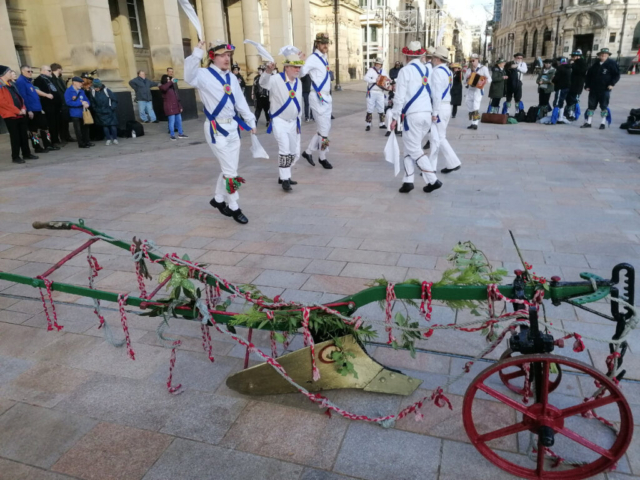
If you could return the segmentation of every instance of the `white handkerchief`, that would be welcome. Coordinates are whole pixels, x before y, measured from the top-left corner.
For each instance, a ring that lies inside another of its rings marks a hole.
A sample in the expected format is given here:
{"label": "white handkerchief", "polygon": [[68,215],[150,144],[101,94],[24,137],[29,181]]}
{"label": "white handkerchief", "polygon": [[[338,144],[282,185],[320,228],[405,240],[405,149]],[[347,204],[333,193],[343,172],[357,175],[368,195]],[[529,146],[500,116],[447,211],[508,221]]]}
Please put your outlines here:
{"label": "white handkerchief", "polygon": [[384,151],[385,160],[390,163],[394,165],[394,176],[397,176],[400,171],[400,153],[398,144],[396,136],[394,132],[392,132],[387,141]]}
{"label": "white handkerchief", "polygon": [[251,142],[252,144],[251,148],[252,158],[262,158],[269,159],[269,156],[260,143],[256,135],[251,133]]}

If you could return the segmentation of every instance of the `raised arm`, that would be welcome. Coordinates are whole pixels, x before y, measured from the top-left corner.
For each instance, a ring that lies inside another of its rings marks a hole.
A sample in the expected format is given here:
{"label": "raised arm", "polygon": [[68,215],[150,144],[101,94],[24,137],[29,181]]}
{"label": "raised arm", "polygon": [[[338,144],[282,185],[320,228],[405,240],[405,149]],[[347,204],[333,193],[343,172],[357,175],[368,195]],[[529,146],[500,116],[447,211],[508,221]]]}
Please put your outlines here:
{"label": "raised arm", "polygon": [[199,88],[200,86],[198,77],[201,66],[201,62],[205,52],[203,48],[205,43],[201,41],[189,57],[185,58],[184,65],[184,77],[185,81],[194,87]]}
{"label": "raised arm", "polygon": [[259,86],[267,90],[270,90],[270,84],[273,76],[272,74],[265,71],[260,75],[259,80]]}

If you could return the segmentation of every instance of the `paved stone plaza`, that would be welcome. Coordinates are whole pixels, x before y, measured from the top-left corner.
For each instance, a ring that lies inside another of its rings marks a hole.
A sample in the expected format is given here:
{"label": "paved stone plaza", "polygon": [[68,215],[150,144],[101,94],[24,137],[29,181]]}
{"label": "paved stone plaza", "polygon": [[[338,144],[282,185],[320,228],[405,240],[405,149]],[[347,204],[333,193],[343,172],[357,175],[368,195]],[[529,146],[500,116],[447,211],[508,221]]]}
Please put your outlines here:
{"label": "paved stone plaza", "polygon": [[[383,131],[364,132],[364,84],[350,85],[335,95],[336,116],[331,135],[331,172],[301,161],[293,168],[294,192],[287,194],[277,185],[276,143],[260,121],[260,141],[273,158],[252,160],[244,147],[240,173],[248,182],[242,187],[240,204],[250,221],[246,227],[220,215],[208,205],[219,168],[204,140],[202,120],[185,122],[188,141],[169,142],[164,124],[147,126],[147,136],[85,151],[72,146],[25,165],[12,165],[7,157],[8,137],[0,137],[0,270],[36,277],[84,241],[85,234],[31,229],[32,221],[83,218],[89,226],[129,241],[134,235],[155,240],[167,252],[186,253],[231,282],[254,283],[268,294],[305,302],[330,301],[362,289],[375,278],[437,280],[447,267],[446,256],[457,241],[472,240],[498,265],[512,271],[520,266],[508,232],[514,231],[525,257],[539,275],[577,281],[580,271],[590,271],[608,278],[615,263],[628,262],[640,267],[640,139],[617,128],[636,103],[640,78],[624,76],[612,95],[613,126],[605,131],[579,129],[577,125],[480,125],[478,132],[469,132],[464,106],[449,128],[449,139],[464,164],[460,171],[440,177],[445,186],[433,194],[424,194],[420,178],[411,194],[399,194],[401,180],[381,155],[386,140]],[[155,332],[159,319],[128,315],[136,361],[106,343],[86,299],[55,293],[62,332],[49,332],[37,290],[0,281],[0,479],[235,479],[366,480],[411,479],[468,480],[514,478],[486,461],[469,442],[462,425],[461,402],[467,385],[489,363],[479,363],[468,376],[446,389],[454,410],[425,405],[422,423],[408,417],[389,429],[329,416],[298,394],[246,397],[225,387],[226,376],[243,369],[244,350],[220,335],[213,336],[213,366],[203,352],[197,323],[173,319],[168,335],[183,340],[173,380],[186,390],[178,397],[166,393],[170,351],[160,346]],[[467,359],[487,345],[480,333],[437,333],[421,345],[417,360],[379,345],[368,350],[379,362],[425,381],[411,398],[344,390],[326,394],[343,408],[372,416],[394,413],[459,373]],[[93,250],[102,266],[96,288],[138,294],[129,253],[100,243]],[[546,308],[555,325],[593,337],[611,338],[613,323],[569,306]],[[640,332],[632,332],[625,364],[629,381],[621,382],[638,424],[640,419]],[[560,406],[574,405],[594,391],[585,378],[566,372],[555,398]],[[595,477],[619,480],[640,476],[640,438],[637,434],[615,471]],[[515,412],[502,403],[478,400],[488,430],[514,423]],[[603,368],[608,345],[587,339],[587,351],[574,354],[570,341],[559,353]],[[87,285],[88,269],[82,255],[53,273],[53,281]],[[523,434],[500,439],[494,447],[515,463],[525,462],[528,438]],[[610,432],[596,421],[582,435],[605,441]],[[454,322],[453,311],[436,305],[433,322]],[[526,107],[538,100],[531,75],[524,86]],[[119,316],[112,308],[105,317],[120,339]],[[365,318],[383,319],[383,312],[371,305],[362,312]],[[314,124],[303,124],[303,145],[308,143]],[[257,344],[269,351],[268,336],[254,334]],[[303,339],[297,337],[290,348],[300,348]]]}

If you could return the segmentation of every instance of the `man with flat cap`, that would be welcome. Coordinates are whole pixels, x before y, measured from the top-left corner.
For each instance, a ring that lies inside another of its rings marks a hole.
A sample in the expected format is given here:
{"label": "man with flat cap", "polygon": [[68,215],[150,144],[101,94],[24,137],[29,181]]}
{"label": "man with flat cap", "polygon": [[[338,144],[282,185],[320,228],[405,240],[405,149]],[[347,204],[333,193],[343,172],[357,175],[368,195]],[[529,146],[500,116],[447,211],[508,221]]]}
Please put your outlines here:
{"label": "man with flat cap", "polygon": [[585,90],[589,92],[588,103],[587,118],[585,124],[580,128],[591,128],[592,119],[598,106],[600,107],[601,121],[600,129],[604,131],[609,113],[608,107],[610,100],[610,94],[614,87],[620,79],[620,74],[617,63],[609,58],[610,54],[609,48],[602,48],[598,53],[598,61],[593,64],[587,72],[585,84]]}

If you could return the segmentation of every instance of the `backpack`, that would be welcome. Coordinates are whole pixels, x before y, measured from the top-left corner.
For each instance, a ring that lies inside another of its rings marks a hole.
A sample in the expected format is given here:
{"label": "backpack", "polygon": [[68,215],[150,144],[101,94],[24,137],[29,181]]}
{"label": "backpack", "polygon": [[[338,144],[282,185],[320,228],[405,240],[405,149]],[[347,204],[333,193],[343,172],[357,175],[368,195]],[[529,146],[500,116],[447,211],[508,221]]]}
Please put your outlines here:
{"label": "backpack", "polygon": [[518,123],[522,123],[526,122],[527,115],[524,110],[519,110],[515,116],[514,118],[516,119]]}
{"label": "backpack", "polygon": [[533,106],[528,109],[528,110],[524,121],[528,123],[536,123],[538,116],[539,109],[537,106]]}
{"label": "backpack", "polygon": [[127,138],[132,137],[131,132],[135,130],[136,137],[140,137],[144,136],[144,127],[138,122],[133,120],[127,122],[126,125],[125,129],[127,133]]}

